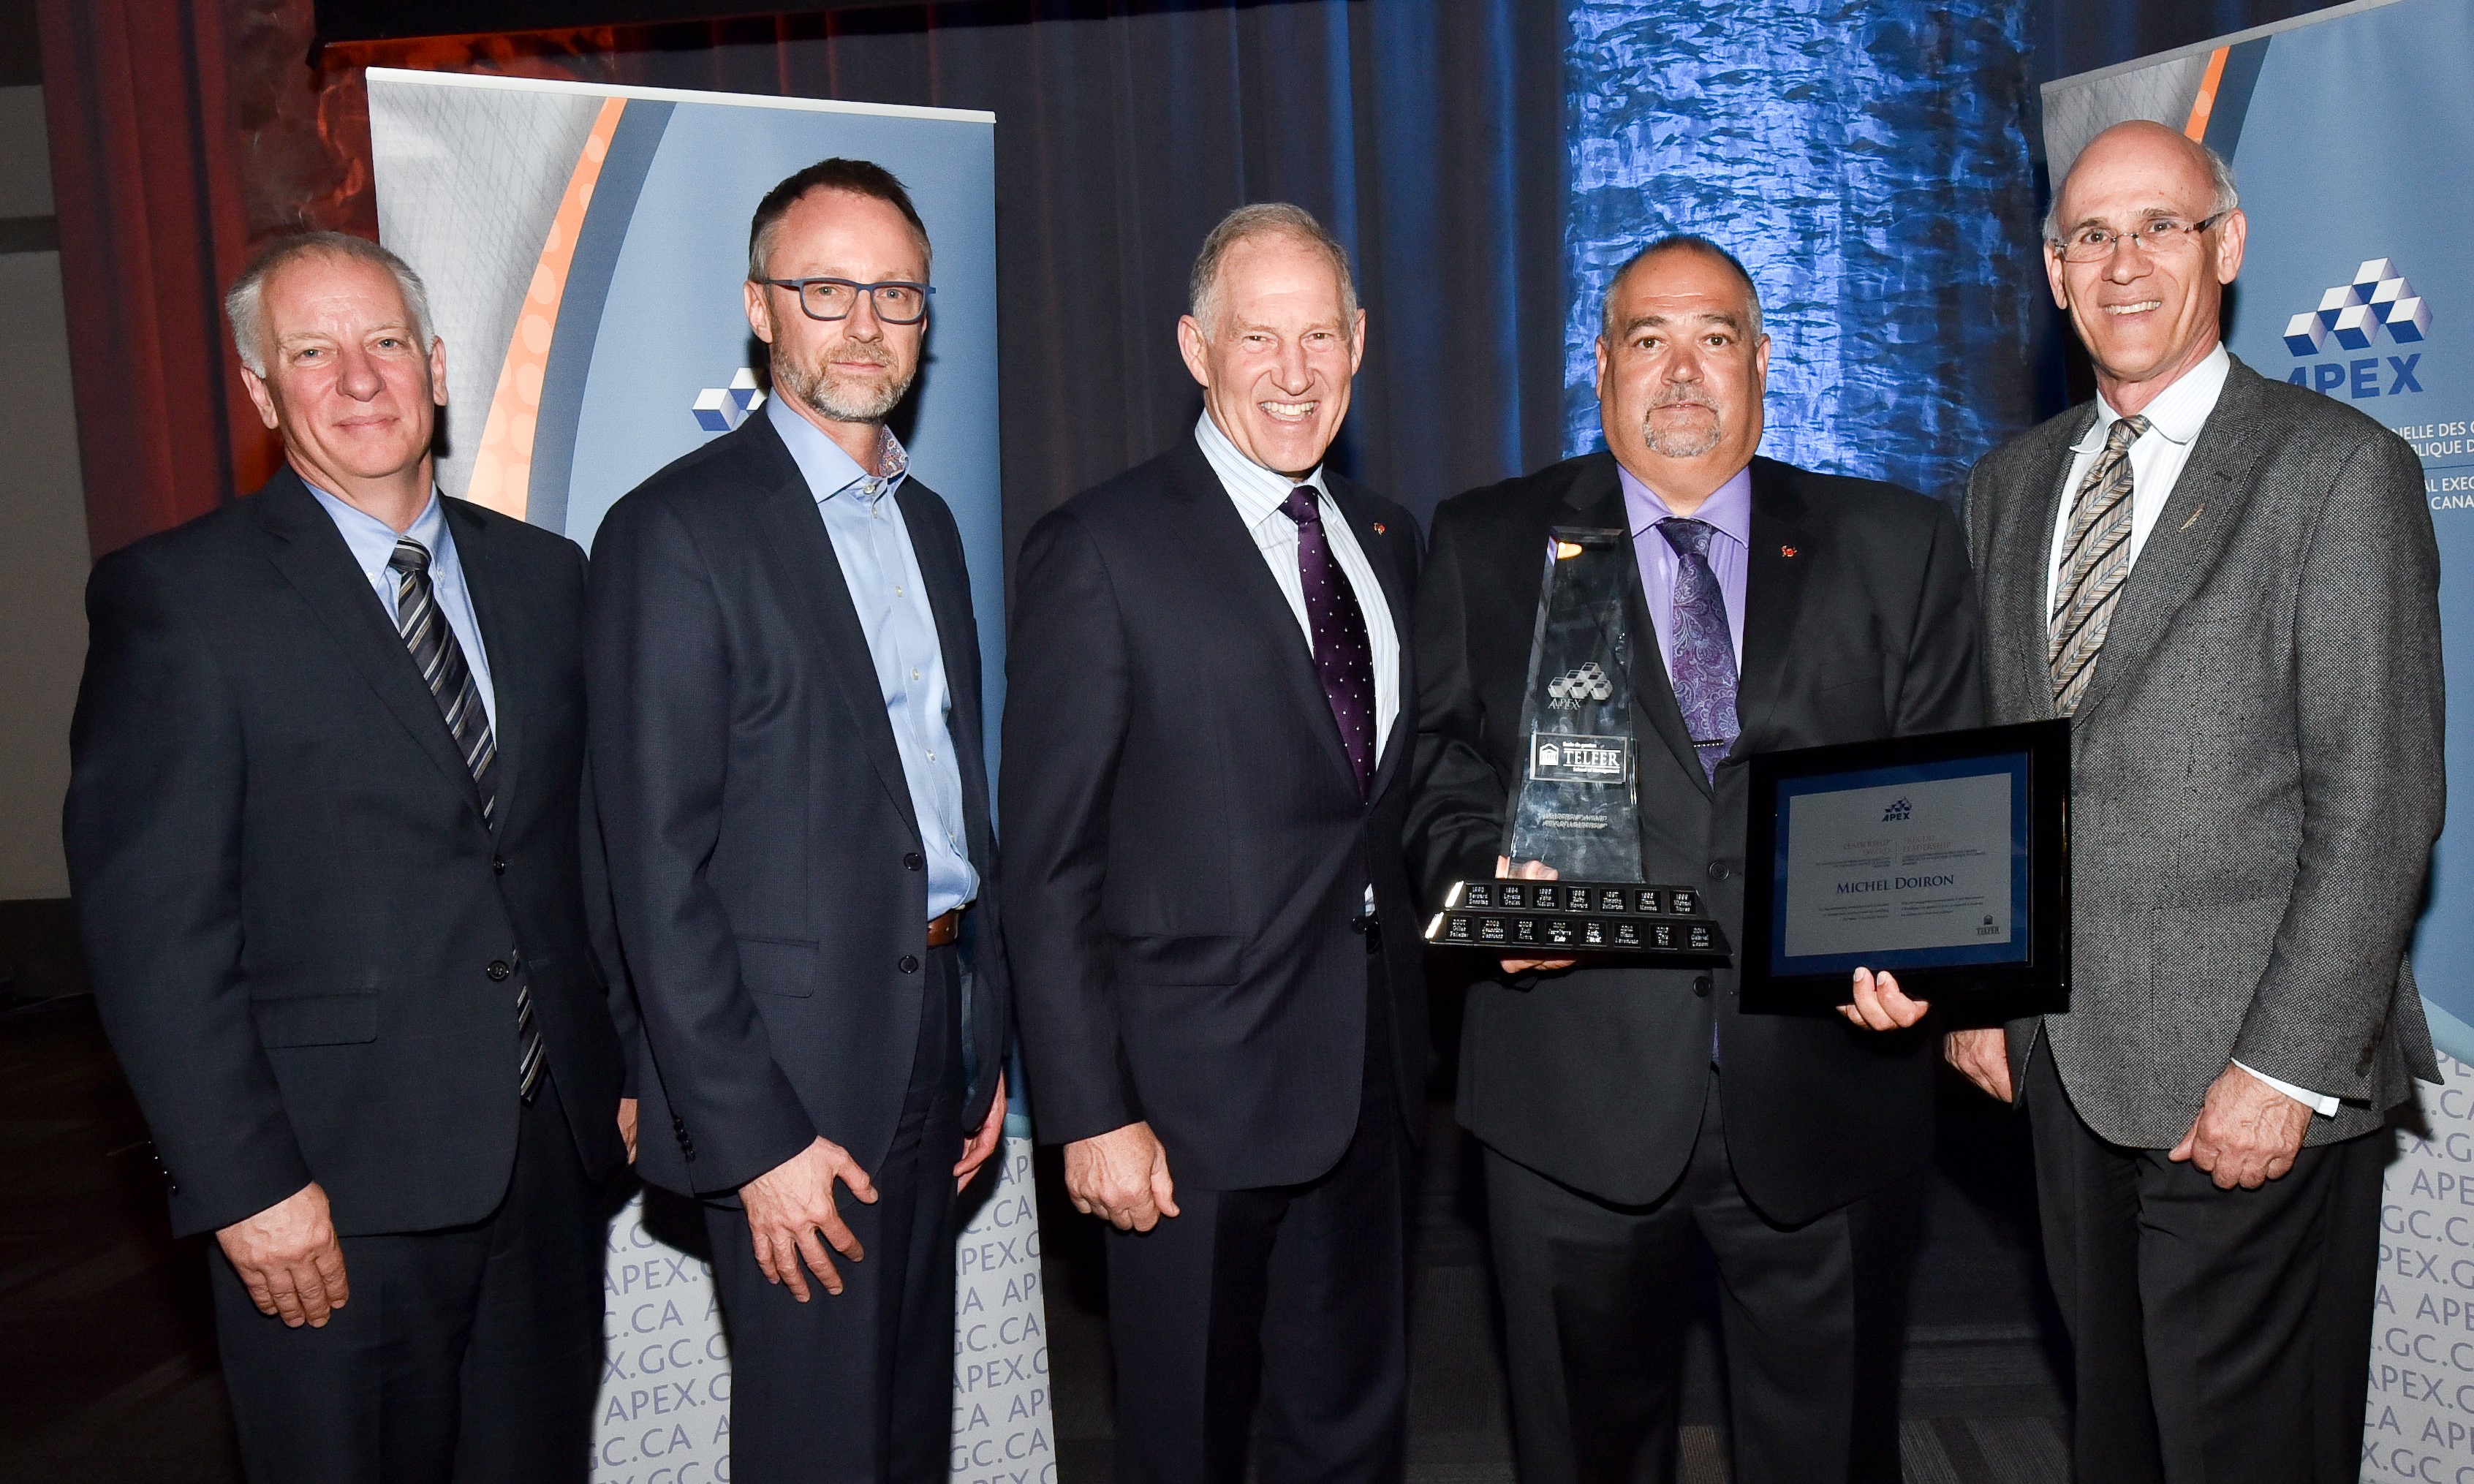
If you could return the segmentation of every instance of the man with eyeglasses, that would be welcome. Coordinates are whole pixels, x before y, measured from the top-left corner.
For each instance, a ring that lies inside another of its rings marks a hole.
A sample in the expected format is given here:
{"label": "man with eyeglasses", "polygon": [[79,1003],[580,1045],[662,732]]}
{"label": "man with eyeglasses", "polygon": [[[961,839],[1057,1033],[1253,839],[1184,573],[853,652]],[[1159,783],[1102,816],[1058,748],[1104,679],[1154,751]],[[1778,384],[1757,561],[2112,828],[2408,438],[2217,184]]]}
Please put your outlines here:
{"label": "man with eyeglasses", "polygon": [[905,450],[885,423],[916,376],[927,324],[932,246],[905,187],[879,164],[836,158],[793,174],[764,198],[751,222],[745,305],[750,328],[770,349],[771,398],[736,430],[661,471],[615,505],[597,533],[587,617],[591,741],[620,938],[643,1010],[645,1179],[701,1200],[732,1345],[731,1465],[737,1481],[943,1481],[949,1469],[956,1199],[997,1144],[1005,1109],[1002,1066],[1009,1018],[982,744],[979,647],[959,531],[943,499],[908,474]]}
{"label": "man with eyeglasses", "polygon": [[2354,1479],[2359,1466],[2378,1253],[2385,1113],[2438,1072],[2406,951],[2442,814],[2442,701],[2436,547],[2417,459],[2405,443],[2344,403],[2257,375],[2219,343],[2224,291],[2240,272],[2247,228],[2226,162],[2168,127],[2136,121],[2100,133],[2073,164],[2046,224],[2048,280],[2094,361],[2098,397],[1986,456],[1972,475],[1966,513],[1983,611],[1989,720],[2072,719],[2074,983],[2070,1011],[1950,1036],[1948,1058],[1989,1094],[2028,1107],[2049,1270],[2076,1351],[2076,1476],[2113,1481]]}

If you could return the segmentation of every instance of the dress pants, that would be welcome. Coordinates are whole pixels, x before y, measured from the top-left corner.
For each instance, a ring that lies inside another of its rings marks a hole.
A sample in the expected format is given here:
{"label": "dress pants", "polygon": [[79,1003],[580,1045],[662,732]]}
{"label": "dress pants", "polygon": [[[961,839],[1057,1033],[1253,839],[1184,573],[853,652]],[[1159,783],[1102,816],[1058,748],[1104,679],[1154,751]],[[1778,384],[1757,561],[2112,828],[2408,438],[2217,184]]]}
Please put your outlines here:
{"label": "dress pants", "polygon": [[885,1160],[868,1174],[880,1199],[862,1204],[836,1182],[836,1205],[865,1254],[858,1263],[827,1249],[844,1282],[842,1294],[829,1295],[811,1274],[809,1302],[797,1302],[788,1288],[768,1282],[755,1260],[745,1216],[736,1200],[705,1204],[716,1279],[732,1350],[731,1463],[733,1484],[943,1484],[948,1477],[953,1395],[956,1210],[953,1167],[961,1155],[962,1056],[959,1025],[964,965],[959,948],[950,945],[929,950],[918,1043],[900,1118]]}
{"label": "dress pants", "polygon": [[1109,1326],[1117,1376],[1116,1469],[1120,1484],[1237,1484],[1246,1477],[1249,1438],[1260,1417],[1255,1474],[1267,1484],[1397,1484],[1405,1466],[1407,1235],[1412,1163],[1394,1075],[1388,981],[1379,955],[1369,954],[1368,1046],[1357,1128],[1335,1168],[1302,1185],[1217,1191],[1177,1184],[1178,1217],[1163,1217],[1150,1232],[1107,1231]]}
{"label": "dress pants", "polygon": [[1731,1168],[1716,1071],[1711,1072],[1694,1151],[1677,1185],[1653,1204],[1634,1206],[1601,1201],[1487,1149],[1485,1162],[1492,1251],[1504,1305],[1517,1473],[1522,1484],[1669,1484],[1678,1477],[1681,1372],[1699,1233],[1717,1258],[1732,1423],[1731,1477],[1739,1484],[1819,1484],[1876,1472],[1856,1466],[1859,1371],[1876,1365],[1870,1312],[1894,1325],[1899,1305],[1858,1290],[1895,1285],[1898,1263],[1858,1258],[1872,1251],[1869,1229],[1885,1219],[1870,1199],[1792,1229],[1775,1226],[1746,1200]]}
{"label": "dress pants", "polygon": [[2383,1171],[2392,1146],[2386,1132],[2301,1150],[2291,1172],[2253,1190],[2220,1190],[2194,1164],[2170,1161],[2165,1151],[2116,1146],[2098,1136],[2075,1113],[2047,1047],[2039,1043],[2030,1058],[2024,1090],[2034,1147],[2047,1268],[2074,1350],[2074,1476],[2091,1484],[2349,1483],[2359,1477],[2377,1276]]}
{"label": "dress pants", "polygon": [[534,1100],[522,1108],[509,1188],[497,1210],[482,1222],[445,1229],[340,1238],[351,1297],[324,1327],[292,1329],[259,1312],[218,1246],[209,1256],[219,1347],[247,1474],[254,1484],[551,1484],[587,1479],[602,1352],[603,1275],[609,1204],[586,1174],[547,1073]]}

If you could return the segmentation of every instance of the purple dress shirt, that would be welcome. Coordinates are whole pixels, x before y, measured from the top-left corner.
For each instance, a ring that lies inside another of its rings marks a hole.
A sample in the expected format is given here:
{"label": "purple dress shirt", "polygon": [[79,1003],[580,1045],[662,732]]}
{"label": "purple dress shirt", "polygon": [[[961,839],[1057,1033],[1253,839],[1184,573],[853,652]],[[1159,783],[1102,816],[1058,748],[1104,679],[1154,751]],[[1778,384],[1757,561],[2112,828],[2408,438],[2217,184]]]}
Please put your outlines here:
{"label": "purple dress shirt", "polygon": [[[1717,534],[1710,544],[1707,558],[1722,589],[1731,639],[1739,672],[1742,661],[1751,506],[1751,484],[1748,467],[1721,485],[1690,517],[1715,527]],[[1657,528],[1658,522],[1678,514],[1634,474],[1618,466],[1629,527],[1664,668],[1673,674],[1673,589],[1679,557]]]}

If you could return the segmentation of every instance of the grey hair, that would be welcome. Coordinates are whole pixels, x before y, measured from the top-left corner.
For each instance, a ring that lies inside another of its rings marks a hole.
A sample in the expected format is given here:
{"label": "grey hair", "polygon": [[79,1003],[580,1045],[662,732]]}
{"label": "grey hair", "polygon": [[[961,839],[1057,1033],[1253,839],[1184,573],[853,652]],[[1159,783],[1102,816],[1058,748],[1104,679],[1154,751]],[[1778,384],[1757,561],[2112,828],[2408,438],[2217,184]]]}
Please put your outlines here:
{"label": "grey hair", "polygon": [[1750,323],[1744,337],[1747,344],[1758,342],[1762,334],[1762,308],[1759,291],[1748,271],[1734,255],[1710,239],[1693,233],[1672,233],[1654,240],[1627,258],[1610,278],[1602,300],[1601,335],[1611,346],[1616,338],[1613,318],[1615,293],[1625,278],[1637,266],[1652,256],[1674,251],[1689,251],[1719,261],[1731,269],[1744,286],[1750,305]]}
{"label": "grey hair", "polygon": [[431,343],[431,314],[424,284],[419,275],[397,254],[368,239],[337,231],[312,231],[282,237],[262,251],[232,285],[225,298],[225,308],[231,327],[235,349],[243,365],[255,376],[265,377],[266,329],[263,300],[265,285],[278,270],[309,256],[342,257],[371,263],[385,269],[396,280],[409,318],[412,337],[425,354]]}
{"label": "grey hair", "polygon": [[1307,210],[1293,204],[1273,202],[1246,205],[1228,212],[1205,238],[1192,269],[1189,286],[1189,311],[1210,338],[1220,307],[1220,272],[1225,256],[1239,243],[1263,235],[1285,234],[1304,241],[1327,255],[1338,280],[1344,321],[1353,324],[1360,306],[1346,249]]}
{"label": "grey hair", "polygon": [[[2204,157],[2211,179],[2211,207],[2208,215],[2211,220],[2219,219],[2239,207],[2240,198],[2232,166],[2223,156],[2203,142],[2192,141]],[[2064,188],[2056,188],[2042,227],[2044,241],[2050,245],[2059,245],[2063,240],[2060,213]],[[2067,172],[2061,186],[2067,187]]]}

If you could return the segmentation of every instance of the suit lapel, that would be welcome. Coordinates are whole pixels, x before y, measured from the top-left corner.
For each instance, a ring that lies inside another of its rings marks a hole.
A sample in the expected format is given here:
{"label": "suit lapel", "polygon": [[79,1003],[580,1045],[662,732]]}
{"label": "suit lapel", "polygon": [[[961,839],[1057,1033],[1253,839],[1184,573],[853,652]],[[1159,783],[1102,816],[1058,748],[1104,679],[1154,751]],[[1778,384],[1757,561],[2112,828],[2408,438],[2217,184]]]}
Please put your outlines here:
{"label": "suit lapel", "polygon": [[1624,582],[1628,637],[1631,652],[1628,671],[1637,707],[1674,757],[1691,785],[1707,794],[1711,786],[1690,742],[1690,734],[1676,699],[1639,574],[1637,551],[1632,545],[1629,514],[1612,455],[1600,453],[1585,461],[1564,499],[1574,525],[1617,529],[1625,532]]}
{"label": "suit lapel", "polygon": [[895,497],[922,573],[922,579],[935,625],[951,707],[948,727],[954,745],[965,804],[966,825],[976,836],[986,815],[985,785],[976,629],[970,601],[967,566],[961,550],[946,542],[947,525],[936,506],[939,498],[913,479],[905,479]]}
{"label": "suit lapel", "polygon": [[423,682],[400,635],[394,628],[338,529],[295,474],[286,467],[254,498],[259,524],[274,543],[269,558],[316,614],[350,663],[437,767],[474,801],[477,823],[477,791],[436,701]]}
{"label": "suit lapel", "polygon": [[1176,527],[1205,572],[1241,618],[1235,632],[1261,635],[1273,651],[1272,665],[1291,704],[1304,712],[1306,731],[1337,775],[1354,794],[1355,775],[1314,663],[1311,645],[1239,513],[1198,446],[1188,437],[1172,453],[1173,485],[1186,508]]}
{"label": "suit lapel", "polygon": [[2030,718],[2050,718],[2054,714],[2049,652],[2050,611],[2048,586],[2054,528],[2059,519],[2074,456],[2072,450],[2097,417],[2092,402],[2029,468],[2026,498],[2008,504],[2000,517],[2002,525],[1992,534],[1986,597],[1988,631],[2013,636],[2008,651],[1987,655],[1988,674],[1997,667],[2006,667],[2019,695],[2025,697]]}
{"label": "suit lapel", "polygon": [[761,474],[760,517],[773,553],[788,572],[789,603],[813,640],[812,650],[843,697],[864,750],[906,824],[917,835],[919,824],[867,642],[838,559],[807,481],[767,418],[748,419]]}
{"label": "suit lapel", "polygon": [[2210,572],[2222,551],[2249,492],[2248,473],[2264,453],[2258,420],[2252,413],[2261,379],[2237,360],[2125,581],[2077,717],[2091,716],[2124,675],[2136,674],[2162,641],[2173,618]]}
{"label": "suit lapel", "polygon": [[1370,798],[1383,791],[1401,758],[1413,749],[1415,690],[1409,639],[1411,593],[1406,575],[1399,572],[1389,534],[1374,528],[1369,503],[1355,485],[1337,477],[1326,477],[1326,483],[1375,576],[1393,622],[1396,652],[1395,665],[1399,710],[1377,761],[1369,790]]}
{"label": "suit lapel", "polygon": [[505,821],[521,772],[522,716],[536,658],[515,631],[515,612],[521,600],[479,512],[462,501],[441,498],[489,666],[497,713],[492,724],[496,751],[494,821]]}
{"label": "suit lapel", "polygon": [[1804,503],[1783,466],[1762,457],[1752,461],[1752,507],[1746,574],[1744,654],[1740,660],[1737,694],[1739,736],[1729,756],[1740,757],[1771,718],[1783,687],[1792,643],[1800,622],[1808,571],[1825,554],[1815,551],[1807,529]]}

